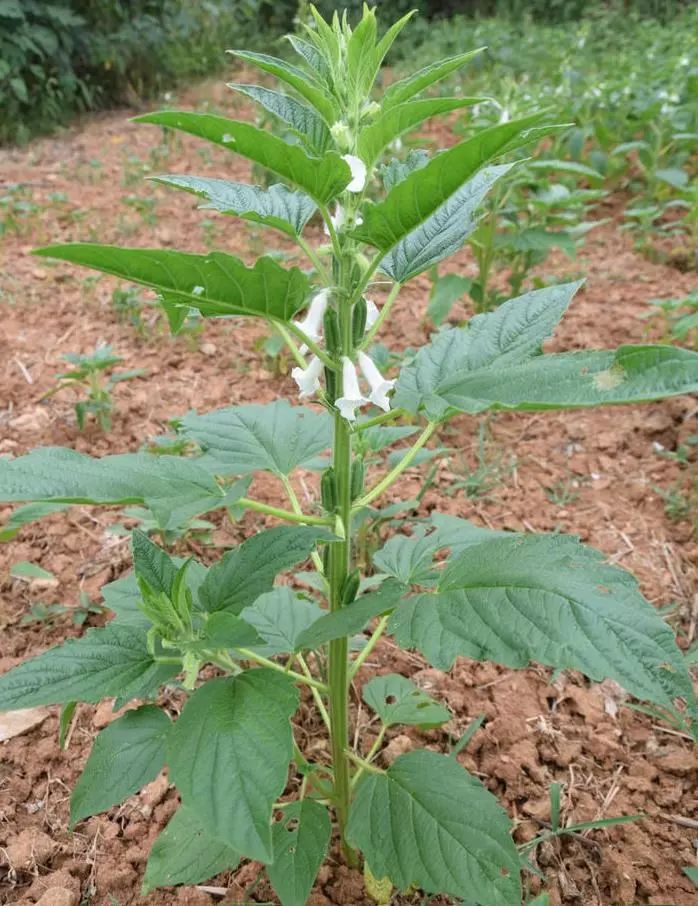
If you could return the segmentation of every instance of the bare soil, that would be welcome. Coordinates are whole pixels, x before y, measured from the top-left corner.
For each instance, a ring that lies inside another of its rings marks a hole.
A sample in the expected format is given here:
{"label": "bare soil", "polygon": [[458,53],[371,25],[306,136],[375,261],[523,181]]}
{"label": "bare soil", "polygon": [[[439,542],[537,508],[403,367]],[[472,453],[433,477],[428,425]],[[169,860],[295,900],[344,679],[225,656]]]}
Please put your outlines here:
{"label": "bare soil", "polygon": [[[33,246],[77,239],[205,251],[210,241],[249,260],[266,248],[291,251],[277,235],[198,210],[192,197],[142,183],[140,176],[158,172],[188,172],[247,179],[250,167],[230,154],[128,123],[126,111],[91,118],[64,135],[0,153],[0,181],[28,185],[36,207],[0,240],[0,454],[19,455],[38,445],[65,445],[95,455],[136,450],[145,440],[166,430],[168,420],[187,411],[296,395],[285,364],[266,359],[257,346],[264,333],[254,322],[208,323],[201,337],[170,339],[160,319],[140,339],[130,325],[118,322],[110,300],[115,281],[29,255]],[[623,692],[611,683],[592,685],[578,675],[535,668],[515,672],[462,660],[445,675],[385,640],[362,670],[359,683],[387,670],[406,674],[451,708],[454,719],[439,732],[395,731],[387,747],[390,757],[417,745],[443,749],[479,714],[486,718],[460,760],[500,797],[516,823],[516,841],[523,842],[545,829],[550,818],[548,792],[551,782],[564,783],[562,814],[564,823],[643,813],[638,821],[543,844],[532,857],[556,906],[620,906],[695,903],[695,891],[681,867],[696,864],[698,840],[695,755],[688,738],[623,705]],[[679,397],[659,404],[560,414],[504,414],[488,421],[488,478],[471,497],[453,484],[477,468],[477,419],[457,418],[438,439],[452,450],[422,500],[421,512],[444,510],[493,528],[573,532],[639,577],[644,594],[657,606],[676,605],[670,619],[684,648],[696,634],[698,547],[690,520],[670,521],[656,487],[667,488],[687,473],[655,452],[657,443],[670,451],[696,429],[697,400]],[[217,890],[162,890],[139,899],[140,881],[150,845],[178,805],[164,775],[124,804],[68,830],[69,795],[97,732],[113,718],[109,703],[79,708],[67,752],[57,746],[58,708],[51,708],[40,724],[2,744],[0,778],[0,889],[0,903],[109,906],[276,902],[254,863],[209,882]],[[130,569],[128,541],[106,532],[117,512],[76,506],[22,530],[16,539],[0,547],[0,672],[79,631],[68,619],[20,626],[21,617],[37,602],[76,604],[80,590],[98,602],[100,587]],[[541,273],[589,277],[550,348],[604,347],[657,337],[656,327],[644,320],[648,299],[686,294],[697,285],[695,276],[639,257],[615,221],[593,232],[576,262],[554,256]],[[66,352],[88,352],[100,341],[110,342],[125,359],[123,367],[147,368],[147,377],[117,386],[113,431],[77,430],[70,391],[45,399]],[[430,332],[423,319],[429,282],[419,278],[406,292],[383,340],[395,349],[421,344]],[[334,851],[311,896],[311,906],[368,905],[361,876],[341,865]],[[209,559],[268,523],[250,513],[237,525],[214,518],[213,548],[189,541],[182,548]],[[179,98],[180,104],[250,115],[217,86],[203,85]],[[306,701],[297,720],[306,750],[321,759],[325,742]],[[9,566],[22,559],[36,563],[57,576],[55,584],[9,578]],[[352,707],[364,752],[374,739],[357,690]],[[281,488],[263,477],[254,484],[253,495],[281,505]],[[419,490],[421,472],[413,469],[394,491],[395,499],[407,499]],[[296,486],[301,497],[315,494],[313,475],[301,475]],[[152,211],[123,203],[126,195],[155,200]],[[448,269],[473,272],[465,252],[451,262]],[[445,902],[397,896],[394,903]],[[180,704],[175,696],[166,702],[175,714]],[[11,511],[0,507],[0,525]]]}

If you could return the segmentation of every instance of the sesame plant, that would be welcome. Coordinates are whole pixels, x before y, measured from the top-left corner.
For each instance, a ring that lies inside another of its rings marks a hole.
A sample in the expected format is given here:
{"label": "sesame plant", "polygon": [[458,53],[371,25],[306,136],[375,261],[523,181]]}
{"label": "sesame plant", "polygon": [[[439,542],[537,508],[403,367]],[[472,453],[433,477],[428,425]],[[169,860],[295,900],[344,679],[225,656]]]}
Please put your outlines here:
{"label": "sesame plant", "polygon": [[[558,129],[536,114],[494,125],[413,167],[390,159],[377,176],[382,155],[397,137],[430,117],[467,106],[476,99],[424,94],[474,55],[467,53],[441,60],[375,92],[381,62],[409,15],[379,35],[375,13],[366,7],[355,29],[337,15],[328,23],[315,13],[312,26],[290,39],[299,65],[258,53],[235,51],[236,57],[285,83],[285,91],[250,84],[233,86],[287,124],[296,141],[217,115],[172,110],[138,116],[139,121],[190,133],[261,165],[281,180],[267,188],[187,175],[162,175],[158,182],[198,194],[210,208],[280,231],[297,245],[308,269],[283,264],[265,253],[250,267],[230,254],[72,244],[40,249],[38,254],[90,267],[156,290],[175,331],[193,308],[205,318],[260,318],[279,333],[292,355],[300,405],[281,400],[183,415],[178,429],[197,451],[183,457],[142,452],[92,458],[69,449],[41,448],[0,464],[0,501],[145,505],[164,529],[219,508],[256,512],[281,521],[231,548],[214,565],[173,557],[138,529],[132,533],[134,572],[104,589],[113,620],[13,668],[0,678],[0,710],[60,703],[69,717],[77,703],[115,697],[117,706],[136,704],[99,734],[71,798],[71,825],[111,807],[147,784],[165,767],[182,803],[151,849],[142,886],[194,884],[249,859],[262,863],[283,906],[303,906],[330,847],[348,866],[363,866],[370,889],[439,892],[482,906],[520,906],[524,860],[511,837],[512,824],[493,794],[458,763],[460,745],[432,744],[387,761],[381,754],[396,725],[441,728],[450,712],[403,676],[387,672],[361,684],[361,669],[385,634],[444,671],[461,655],[521,669],[533,660],[556,670],[575,669],[595,680],[610,677],[687,732],[696,713],[689,674],[670,628],[640,593],[633,577],[572,536],[493,531],[438,512],[385,542],[362,575],[356,565],[356,533],[451,417],[503,409],[531,411],[638,402],[698,390],[698,353],[665,344],[542,354],[542,346],[579,288],[578,282],[532,291],[460,326],[441,330],[389,379],[368,354],[381,328],[390,322],[404,285],[460,248],[478,223],[478,209],[487,191],[512,168],[505,156]],[[251,496],[251,477],[260,471],[275,475],[289,503],[283,508]],[[316,468],[326,452],[316,501],[298,498],[292,476],[297,468]],[[374,717],[375,733],[365,739],[354,725],[358,695]],[[406,441],[385,469],[363,457]],[[276,579],[310,560],[303,587]],[[317,722],[301,733],[296,714],[302,697]],[[328,746],[308,748],[309,734],[327,732]]]}

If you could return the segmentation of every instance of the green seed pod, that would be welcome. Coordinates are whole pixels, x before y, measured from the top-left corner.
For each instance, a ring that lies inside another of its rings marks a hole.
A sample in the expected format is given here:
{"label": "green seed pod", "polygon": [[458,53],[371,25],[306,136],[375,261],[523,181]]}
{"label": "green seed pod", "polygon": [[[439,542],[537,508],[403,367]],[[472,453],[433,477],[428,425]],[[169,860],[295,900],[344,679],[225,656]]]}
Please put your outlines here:
{"label": "green seed pod", "polygon": [[341,343],[338,319],[336,309],[328,307],[324,315],[324,329],[325,345],[329,354],[333,356],[341,350]]}
{"label": "green seed pod", "polygon": [[346,577],[342,587],[340,599],[341,603],[341,607],[347,606],[353,602],[358,592],[360,583],[360,574],[358,569],[355,569]]}
{"label": "green seed pod", "polygon": [[324,371],[326,396],[333,405],[337,397],[337,389],[336,372],[332,369],[325,367]]}
{"label": "green seed pod", "polygon": [[337,505],[337,489],[336,478],[334,469],[330,465],[323,473],[321,479],[321,499],[323,507],[328,513],[332,513],[336,511]]}
{"label": "green seed pod", "polygon": [[367,304],[365,299],[361,297],[358,302],[354,305],[352,313],[352,332],[353,346],[356,347],[360,345],[363,339],[366,327],[367,313]]}
{"label": "green seed pod", "polygon": [[364,485],[364,463],[362,459],[358,458],[352,462],[351,479],[351,498],[353,502],[355,500],[360,496],[363,491]]}

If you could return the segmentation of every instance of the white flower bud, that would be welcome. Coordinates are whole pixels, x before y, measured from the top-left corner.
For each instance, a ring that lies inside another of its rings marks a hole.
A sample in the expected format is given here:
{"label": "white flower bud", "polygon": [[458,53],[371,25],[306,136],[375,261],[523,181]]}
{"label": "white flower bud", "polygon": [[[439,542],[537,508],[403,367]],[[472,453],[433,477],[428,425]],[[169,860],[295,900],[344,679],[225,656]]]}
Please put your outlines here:
{"label": "white flower bud", "polygon": [[333,124],[330,131],[333,138],[338,147],[342,150],[349,150],[353,144],[353,135],[348,125],[345,122],[339,121]]}
{"label": "white flower bud", "polygon": [[[320,338],[321,334],[324,315],[329,301],[330,291],[327,289],[323,289],[313,297],[304,319],[300,322],[296,322],[297,326],[312,340],[316,341]],[[308,350],[304,343],[300,350],[304,354]]]}
{"label": "white flower bud", "polygon": [[387,412],[390,410],[390,403],[387,394],[395,386],[395,380],[387,380],[383,377],[373,361],[368,355],[359,350],[358,357],[359,364],[364,376],[369,383],[371,391],[369,397],[370,402]]}
{"label": "white flower bud", "polygon": [[370,329],[375,323],[379,316],[379,310],[374,301],[370,299],[366,298],[367,315],[366,318],[366,330]]}

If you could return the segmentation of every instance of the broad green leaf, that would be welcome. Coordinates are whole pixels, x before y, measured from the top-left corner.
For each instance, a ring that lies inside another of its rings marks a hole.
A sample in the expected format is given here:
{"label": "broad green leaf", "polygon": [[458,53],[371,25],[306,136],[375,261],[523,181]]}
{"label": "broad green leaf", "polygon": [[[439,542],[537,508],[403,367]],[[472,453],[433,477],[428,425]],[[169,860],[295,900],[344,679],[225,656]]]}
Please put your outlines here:
{"label": "broad green leaf", "polygon": [[373,557],[373,564],[379,571],[395,578],[405,586],[415,584],[427,587],[435,584],[437,574],[434,569],[434,555],[439,546],[433,535],[416,530],[411,536],[399,534],[393,535]]}
{"label": "broad green leaf", "polygon": [[80,639],[72,639],[20,664],[0,677],[0,710],[10,710],[72,701],[99,702],[102,698],[118,696],[122,699],[150,697],[154,689],[163,684],[177,672],[176,665],[157,663],[147,647],[145,633],[136,627],[111,623],[104,628],[90,629]]}
{"label": "broad green leaf", "polygon": [[326,60],[311,42],[295,34],[286,34],[286,38],[294,49],[317,78],[317,80],[324,87],[329,88],[331,83],[331,73]]}
{"label": "broad green leaf", "polygon": [[456,362],[452,361],[452,373],[436,388],[437,406],[427,403],[427,412],[443,411],[444,406],[459,411],[474,413],[492,409],[536,410],[598,406],[650,401],[671,396],[698,392],[698,352],[671,346],[623,346],[615,350],[593,350],[541,356],[524,363],[503,367],[499,365],[470,372],[459,372]]}
{"label": "broad green leaf", "polygon": [[204,824],[200,822],[193,810],[185,806],[181,806],[156,839],[150,851],[143,880],[141,895],[149,894],[155,887],[197,884],[207,880],[227,869],[233,869],[239,864],[240,856],[233,848],[211,837]]}
{"label": "broad green leaf", "polygon": [[96,459],[67,448],[42,447],[14,460],[0,459],[0,500],[9,502],[31,500],[66,503],[113,504],[142,503],[149,508],[164,529],[176,528],[191,517],[225,505],[230,505],[244,493],[244,486],[231,496],[223,491],[208,471],[194,461],[179,457],[153,455],[144,453],[111,455]]}
{"label": "broad green leaf", "polygon": [[114,621],[122,625],[138,626],[147,629],[151,626],[151,622],[144,614],[139,606],[142,599],[141,592],[135,574],[131,573],[101,587],[101,591],[106,606],[115,613]]}
{"label": "broad green leaf", "polygon": [[68,508],[66,504],[38,502],[40,503],[30,503],[19,507],[14,510],[7,521],[0,528],[0,543],[11,540],[16,536],[23,526],[53,513],[62,511]]}
{"label": "broad green leaf", "polygon": [[145,581],[147,585],[153,592],[164,594],[167,598],[171,597],[174,584],[179,570],[170,556],[161,548],[152,542],[146,534],[136,528],[131,535],[134,567],[137,578]]}
{"label": "broad green leaf", "polygon": [[698,867],[692,866],[687,866],[682,869],[685,875],[693,882],[696,887],[698,887]]}
{"label": "broad green leaf", "polygon": [[362,128],[358,140],[358,155],[370,170],[373,166],[383,150],[392,142],[406,132],[415,128],[423,122],[431,118],[478,103],[484,98],[467,98],[430,98],[403,103],[379,113],[375,120]]}
{"label": "broad green leaf", "polygon": [[313,649],[335,639],[356,634],[361,631],[370,619],[381,614],[387,613],[395,609],[406,590],[402,583],[387,580],[377,591],[359,596],[349,605],[331,613],[326,613],[299,636],[297,643],[298,647]]}
{"label": "broad green leaf", "polygon": [[103,811],[122,801],[156,778],[165,763],[167,739],[172,726],[170,719],[161,709],[153,705],[147,705],[128,712],[108,725],[96,738],[84,769],[73,790],[71,797],[70,821],[71,827],[83,819]]}
{"label": "broad green leaf", "polygon": [[151,178],[156,182],[182,189],[203,198],[209,202],[201,208],[213,209],[225,214],[235,215],[247,220],[277,229],[292,237],[300,236],[305,226],[317,209],[315,203],[304,193],[291,191],[285,185],[277,184],[265,189],[256,186],[219,179],[184,175],[164,175]]}
{"label": "broad green leaf", "polygon": [[413,150],[409,151],[403,160],[393,158],[385,164],[379,168],[379,174],[386,191],[389,191],[395,186],[406,179],[411,173],[424,167],[429,162],[429,155],[425,150]]}
{"label": "broad green leaf", "polygon": [[288,322],[303,305],[310,291],[309,279],[296,267],[286,270],[268,256],[260,257],[250,269],[234,256],[220,252],[199,255],[168,250],[124,248],[90,243],[75,243],[35,249],[35,254],[59,259],[92,268],[150,288],[165,295],[168,303],[198,309],[203,315],[212,316],[251,315]]}
{"label": "broad green leaf", "polygon": [[221,409],[201,415],[191,412],[181,419],[181,431],[187,437],[197,442],[212,459],[224,465],[229,474],[243,475],[251,472],[263,470],[286,476],[299,466],[307,467],[317,455],[330,447],[332,434],[332,420],[328,413],[315,411],[305,407],[293,406],[281,399],[265,405],[253,404]]}
{"label": "broad green leaf", "polygon": [[380,718],[384,725],[402,724],[435,727],[449,720],[451,716],[449,710],[436,702],[407,678],[397,674],[388,674],[375,677],[362,687],[362,697],[365,702]]}
{"label": "broad green leaf", "polygon": [[398,282],[403,283],[460,249],[468,237],[476,228],[478,223],[476,214],[486,195],[497,180],[511,168],[511,164],[485,167],[451,195],[436,211],[415,229],[402,238],[380,263],[380,269]]}
{"label": "broad green leaf", "polygon": [[178,129],[220,145],[257,163],[303,190],[318,204],[326,205],[344,190],[351,180],[351,174],[349,166],[336,151],[327,151],[320,157],[309,156],[299,144],[290,144],[282,139],[251,124],[224,118],[215,115],[172,111],[163,111],[137,117],[136,121]]}
{"label": "broad green leaf", "polygon": [[222,611],[211,614],[206,621],[203,631],[196,645],[197,650],[215,650],[253,647],[261,644],[263,640],[252,625],[244,619],[231,613]]}
{"label": "broad green leaf", "polygon": [[420,429],[415,426],[406,426],[375,426],[365,429],[361,433],[361,442],[367,446],[368,450],[375,452],[379,452],[389,446],[400,440],[413,435]]}
{"label": "broad green leaf", "polygon": [[17,578],[48,580],[55,580],[55,575],[36,564],[26,560],[14,563],[10,568],[10,576]]}
{"label": "broad green leaf", "polygon": [[237,615],[247,606],[252,605],[260,595],[271,590],[277,574],[305,560],[320,540],[328,540],[331,536],[322,528],[299,526],[278,526],[258,533],[228,552],[210,568],[198,594],[202,607],[209,612],[225,610]]}
{"label": "broad green leaf", "polygon": [[497,375],[508,366],[515,365],[540,354],[544,340],[550,336],[582,282],[574,282],[532,291],[502,304],[495,311],[475,316],[466,327],[448,329],[436,334],[431,343],[421,348],[414,361],[401,370],[393,403],[416,413],[422,405],[431,413],[437,413],[447,407],[438,394],[440,385],[449,381],[454,372]]}
{"label": "broad green leaf", "polygon": [[461,518],[450,515],[433,512],[430,518],[436,530],[431,537],[437,549],[449,548],[453,556],[476,544],[496,538],[512,538],[516,533],[500,530],[494,530],[477,525]]}
{"label": "broad green leaf", "polygon": [[321,865],[326,855],[331,835],[331,821],[326,807],[311,799],[306,798],[285,808],[281,820],[275,823],[272,830],[274,859],[267,869],[267,875],[283,906],[305,906]]}
{"label": "broad green leaf", "polygon": [[523,667],[533,660],[558,669],[575,668],[597,681],[610,676],[634,696],[670,707],[677,696],[692,700],[692,685],[672,632],[653,607],[644,600],[632,575],[604,563],[601,555],[568,535],[512,535],[475,544],[449,559],[437,593],[420,595],[404,601],[393,615],[390,628],[400,645],[419,648],[434,666],[447,670],[457,656],[493,660],[511,667]]}
{"label": "broad green leaf", "polygon": [[245,646],[252,647],[265,656],[294,652],[300,650],[298,640],[302,632],[324,615],[324,611],[316,604],[298,596],[288,586],[280,586],[258,597],[251,606],[245,608],[241,613],[240,617],[253,627],[266,643],[262,648],[259,644]]}
{"label": "broad green leaf", "polygon": [[482,167],[505,149],[509,150],[528,141],[527,132],[540,118],[539,113],[524,118],[484,129],[471,138],[434,157],[422,168],[414,171],[403,181],[396,185],[383,201],[363,208],[364,223],[352,232],[355,238],[370,244],[386,254],[402,239],[426,220]]}
{"label": "broad green leaf", "polygon": [[332,142],[330,131],[320,116],[313,110],[292,97],[271,89],[260,86],[236,83],[229,83],[228,87],[254,100],[270,113],[286,124],[304,142],[311,153],[318,156],[323,154]]}
{"label": "broad green leaf", "polygon": [[209,834],[249,858],[270,862],[273,857],[271,825],[272,806],[285,787],[292,750],[291,717],[298,705],[298,693],[290,679],[271,669],[260,668],[245,671],[234,677],[211,680],[194,692],[185,705],[171,735],[168,761],[171,776],[181,795],[183,804],[191,809]]}
{"label": "broad green leaf", "polygon": [[448,316],[454,304],[467,292],[471,285],[471,279],[455,274],[447,274],[437,278],[433,284],[429,299],[427,311],[431,321],[439,327]]}
{"label": "broad green leaf", "polygon": [[485,906],[520,906],[521,896],[518,853],[510,835],[510,822],[495,797],[453,759],[428,750],[417,750],[398,757],[386,773],[363,776],[351,807],[347,833],[350,844],[362,850],[373,875],[378,878],[388,877],[400,890],[415,886],[429,893],[443,892]]}
{"label": "broad green leaf", "polygon": [[312,105],[329,127],[338,119],[338,108],[336,102],[307,71],[302,70],[278,58],[265,54],[241,50],[230,50],[228,52],[266,72],[270,73],[294,89],[307,101]]}
{"label": "broad green leaf", "polygon": [[387,88],[383,96],[382,103],[383,109],[387,110],[406,101],[447,76],[462,66],[476,55],[486,49],[482,47],[465,53],[433,63],[394,83]]}

